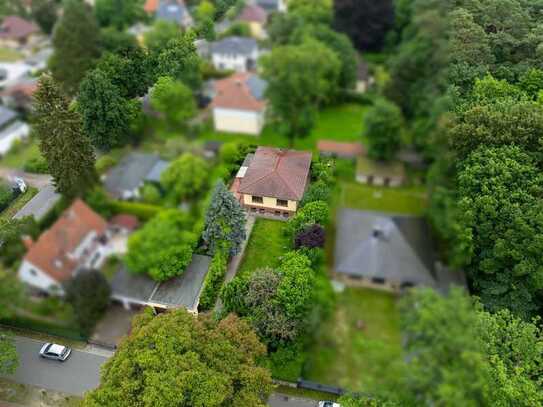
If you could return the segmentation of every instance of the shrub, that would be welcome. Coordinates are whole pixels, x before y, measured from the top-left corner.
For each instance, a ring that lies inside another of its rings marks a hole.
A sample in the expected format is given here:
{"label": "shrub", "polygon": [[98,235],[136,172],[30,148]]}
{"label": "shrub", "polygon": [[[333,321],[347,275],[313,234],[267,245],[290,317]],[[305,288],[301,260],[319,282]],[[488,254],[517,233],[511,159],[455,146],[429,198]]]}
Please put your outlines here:
{"label": "shrub", "polygon": [[324,225],[328,224],[329,218],[329,208],[327,202],[321,201],[314,201],[306,205],[297,212],[295,216],[288,221],[286,229],[287,233],[292,237],[296,236],[300,232],[309,225],[316,224]]}
{"label": "shrub", "polygon": [[326,182],[322,180],[318,180],[310,185],[310,186],[304,195],[300,205],[302,207],[309,203],[317,201],[328,201],[330,197],[330,189]]}
{"label": "shrub", "polygon": [[120,201],[112,200],[110,202],[110,206],[113,213],[117,214],[121,213],[133,215],[139,218],[141,221],[145,221],[149,220],[159,213],[165,209],[159,206],[133,202]]}
{"label": "shrub", "polygon": [[1,211],[8,207],[14,198],[14,194],[13,190],[9,185],[1,183],[0,186],[0,211]]}
{"label": "shrub", "polygon": [[98,173],[101,174],[105,173],[107,170],[116,165],[118,160],[117,159],[110,155],[104,155],[102,156],[96,160],[96,162],[95,166]]}
{"label": "shrub", "polygon": [[160,203],[161,198],[161,194],[159,190],[155,185],[150,183],[146,183],[142,188],[141,190],[141,194],[143,202],[147,204],[156,204]]}
{"label": "shrub", "polygon": [[302,247],[313,248],[320,248],[324,247],[325,241],[325,232],[323,228],[318,224],[314,224],[305,228],[297,234],[294,241],[294,246],[296,250]]}
{"label": "shrub", "polygon": [[46,174],[50,171],[49,170],[47,162],[42,156],[38,157],[30,158],[30,159],[26,161],[23,167],[24,171],[32,173]]}
{"label": "shrub", "polygon": [[269,366],[273,378],[276,379],[294,382],[301,378],[303,366],[306,360],[306,354],[300,341],[296,341],[294,342],[280,346],[275,352],[269,353],[268,359],[269,361]]}
{"label": "shrub", "polygon": [[222,287],[220,295],[226,313],[235,313],[240,316],[246,316],[250,311],[244,301],[249,289],[249,281],[245,278],[241,276],[237,276],[227,284]]}
{"label": "shrub", "polygon": [[105,312],[109,303],[111,290],[107,281],[101,272],[97,271],[82,271],[66,284],[65,290],[66,292],[66,301],[72,305],[77,322],[82,331],[86,334],[90,334],[93,328]]}
{"label": "shrub", "polygon": [[206,276],[202,293],[200,298],[199,307],[198,307],[200,311],[206,311],[213,308],[219,295],[227,269],[227,256],[225,250],[218,250],[215,254],[211,262],[210,267]]}
{"label": "shrub", "polygon": [[110,218],[112,215],[112,210],[111,203],[110,199],[102,188],[97,187],[87,193],[85,197],[85,202],[95,211],[105,218]]}

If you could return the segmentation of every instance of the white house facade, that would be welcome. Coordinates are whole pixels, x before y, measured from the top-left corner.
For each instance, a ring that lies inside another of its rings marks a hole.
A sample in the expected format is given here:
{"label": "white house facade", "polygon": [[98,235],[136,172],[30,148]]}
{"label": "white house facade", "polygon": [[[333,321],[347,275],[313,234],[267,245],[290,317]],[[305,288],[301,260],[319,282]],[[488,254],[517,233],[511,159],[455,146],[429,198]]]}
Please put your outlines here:
{"label": "white house facade", "polygon": [[264,127],[265,119],[265,111],[248,111],[236,109],[214,108],[213,111],[213,117],[215,125],[215,130],[223,132],[231,132],[252,135],[259,135]]}

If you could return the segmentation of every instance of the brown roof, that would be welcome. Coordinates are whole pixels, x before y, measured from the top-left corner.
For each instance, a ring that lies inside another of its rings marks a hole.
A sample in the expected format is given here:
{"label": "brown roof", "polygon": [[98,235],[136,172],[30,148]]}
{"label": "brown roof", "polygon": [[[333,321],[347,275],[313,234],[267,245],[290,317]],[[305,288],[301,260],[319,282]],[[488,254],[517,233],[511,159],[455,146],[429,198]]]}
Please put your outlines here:
{"label": "brown roof", "polygon": [[318,152],[333,154],[342,157],[356,157],[362,154],[365,151],[360,143],[351,143],[337,142],[330,140],[320,140],[317,145]]}
{"label": "brown roof", "polygon": [[310,152],[289,150],[267,147],[258,147],[239,188],[240,193],[258,196],[265,196],[288,200],[301,200],[306,188],[312,156]]}
{"label": "brown roof", "polygon": [[26,255],[25,259],[36,266],[55,280],[61,282],[69,279],[77,266],[77,261],[69,257],[68,254],[74,251],[88,234],[94,231],[98,237],[103,234],[107,228],[107,222],[100,216],[91,209],[81,200],[77,198],[69,208],[67,208],[51,228],[44,232],[32,246]]}
{"label": "brown roof", "polygon": [[253,22],[257,22],[263,24],[267,22],[268,14],[265,9],[255,4],[250,4],[245,6],[240,15],[238,19],[242,21]]}
{"label": "brown roof", "polygon": [[4,39],[8,38],[18,40],[23,39],[34,33],[38,31],[38,27],[33,23],[22,18],[18,16],[8,16],[4,18],[4,19],[0,27],[0,38]]}
{"label": "brown roof", "polygon": [[215,87],[215,96],[212,102],[211,106],[221,108],[246,110],[259,112],[264,110],[266,105],[264,99],[258,99],[253,93],[249,85],[249,79],[253,76],[257,76],[252,73],[247,72],[245,73],[236,73],[231,76],[221,80],[217,80],[214,85]]}
{"label": "brown roof", "polygon": [[110,222],[111,225],[117,226],[127,230],[132,231],[138,228],[139,224],[138,218],[132,215],[126,214],[118,214],[111,219]]}
{"label": "brown roof", "polygon": [[146,0],[144,7],[144,10],[148,13],[154,13],[158,9],[159,1],[160,0]]}
{"label": "brown roof", "polygon": [[36,90],[37,90],[38,86],[37,82],[27,82],[25,83],[18,83],[5,89],[0,92],[0,96],[18,96],[20,95],[29,98],[31,98]]}

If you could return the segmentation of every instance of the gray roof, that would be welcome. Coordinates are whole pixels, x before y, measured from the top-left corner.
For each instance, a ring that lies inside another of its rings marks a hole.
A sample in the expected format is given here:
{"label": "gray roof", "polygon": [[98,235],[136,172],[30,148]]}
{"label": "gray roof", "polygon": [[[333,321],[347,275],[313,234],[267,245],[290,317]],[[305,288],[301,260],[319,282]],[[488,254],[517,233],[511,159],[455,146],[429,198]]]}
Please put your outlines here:
{"label": "gray roof", "polygon": [[187,18],[191,18],[185,5],[183,2],[179,2],[175,0],[161,0],[157,9],[156,14],[156,18],[160,20],[170,21],[176,23],[180,25],[184,25]]}
{"label": "gray roof", "polygon": [[160,182],[160,179],[161,175],[164,171],[169,166],[169,162],[162,160],[158,160],[147,175],[145,179],[145,181],[154,182]]}
{"label": "gray roof", "polygon": [[247,80],[247,84],[254,98],[258,100],[264,100],[264,95],[268,85],[267,81],[263,80],[259,76],[255,75],[250,75]]}
{"label": "gray roof", "polygon": [[243,164],[242,162],[241,167],[248,167],[253,159],[255,154],[253,153],[248,153],[244,159]]}
{"label": "gray roof", "polygon": [[347,209],[341,209],[338,214],[335,254],[335,272],[371,279],[376,278],[383,279],[397,283],[406,283],[417,285],[435,286],[436,282],[433,274],[434,252],[430,237],[430,232],[428,226],[423,218],[397,215],[391,216],[379,213]]}
{"label": "gray roof", "polygon": [[211,257],[194,254],[191,262],[182,275],[163,282],[155,282],[146,275],[136,274],[130,273],[124,266],[116,273],[111,282],[112,292],[113,297],[125,299],[140,303],[162,306],[169,308],[184,307],[190,310],[196,310],[199,302],[199,298],[208,269],[211,261]]}
{"label": "gray roof", "polygon": [[18,131],[21,127],[25,126],[25,123],[17,120],[12,122],[11,122],[2,127],[1,125],[0,128],[0,140],[11,136],[14,132]]}
{"label": "gray roof", "polygon": [[252,54],[257,48],[257,43],[255,39],[247,37],[231,36],[223,39],[212,44],[212,53],[225,54],[247,55],[248,56]]}
{"label": "gray roof", "polygon": [[132,153],[127,156],[117,165],[110,170],[107,176],[104,184],[107,191],[113,196],[118,198],[122,196],[123,191],[132,191],[140,187],[160,160],[158,155],[138,153]]}
{"label": "gray roof", "polygon": [[29,216],[33,216],[36,221],[39,221],[44,218],[46,214],[50,211],[61,198],[60,194],[56,193],[53,185],[48,185],[42,189],[22,208],[15,214],[14,219],[20,219]]}
{"label": "gray roof", "polygon": [[14,111],[4,106],[0,105],[0,129],[5,126],[9,123],[16,119],[17,115],[18,114]]}
{"label": "gray roof", "polygon": [[257,4],[261,7],[263,8],[267,11],[278,11],[279,7],[279,1],[277,0],[257,0]]}

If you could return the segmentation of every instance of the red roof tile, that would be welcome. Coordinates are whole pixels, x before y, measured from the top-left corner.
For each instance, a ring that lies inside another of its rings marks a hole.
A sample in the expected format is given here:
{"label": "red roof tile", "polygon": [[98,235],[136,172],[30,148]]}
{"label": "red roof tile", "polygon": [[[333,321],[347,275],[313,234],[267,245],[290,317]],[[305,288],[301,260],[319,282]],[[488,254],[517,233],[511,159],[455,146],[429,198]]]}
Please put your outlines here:
{"label": "red roof tile", "polygon": [[146,0],[144,7],[144,9],[147,13],[151,14],[155,12],[158,8],[159,2],[159,0]]}
{"label": "red roof tile", "polygon": [[106,232],[107,226],[107,222],[100,216],[91,209],[81,200],[77,199],[59,218],[50,229],[43,233],[26,254],[25,259],[36,266],[55,280],[61,282],[70,279],[77,266],[77,261],[69,256],[79,245],[89,233],[94,232],[97,237],[102,235]]}
{"label": "red roof tile", "polygon": [[220,108],[246,110],[259,112],[264,110],[266,105],[265,101],[257,99],[252,93],[250,88],[247,82],[253,73],[245,72],[247,73],[237,73],[224,79],[218,80],[215,83],[215,96],[212,102],[211,106]]}
{"label": "red roof tile", "polygon": [[132,215],[126,214],[118,214],[111,219],[110,222],[111,225],[120,227],[127,230],[132,231],[139,227],[139,222],[138,218]]}
{"label": "red roof tile", "polygon": [[259,147],[256,151],[255,155],[250,164],[239,188],[240,193],[258,196],[265,196],[281,199],[298,201],[302,199],[308,180],[310,166],[312,156],[310,152],[280,149],[268,147]]}
{"label": "red roof tile", "polygon": [[39,30],[37,26],[33,23],[22,18],[18,16],[8,16],[4,18],[4,19],[0,27],[0,38],[5,39],[11,39],[20,40],[25,38]]}
{"label": "red roof tile", "polygon": [[268,13],[261,7],[255,4],[250,4],[245,6],[240,15],[238,20],[249,22],[257,22],[262,24],[266,23],[268,17]]}

